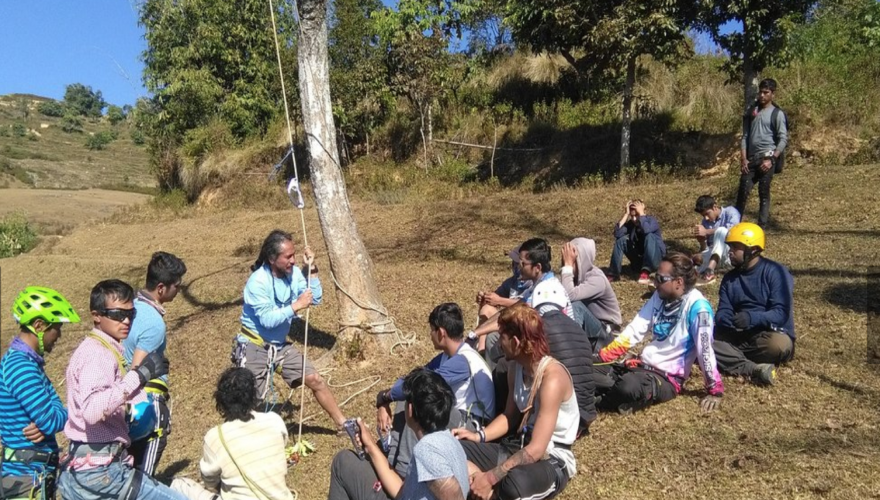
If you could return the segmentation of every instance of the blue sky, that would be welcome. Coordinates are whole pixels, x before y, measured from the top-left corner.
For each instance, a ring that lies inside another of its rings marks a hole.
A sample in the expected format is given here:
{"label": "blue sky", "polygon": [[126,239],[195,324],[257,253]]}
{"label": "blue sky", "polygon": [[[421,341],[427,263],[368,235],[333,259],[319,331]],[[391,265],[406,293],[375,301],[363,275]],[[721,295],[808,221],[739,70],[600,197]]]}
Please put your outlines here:
{"label": "blue sky", "polygon": [[63,97],[65,86],[72,83],[82,83],[102,92],[106,101],[118,105],[133,104],[137,97],[147,94],[141,83],[142,64],[139,57],[144,48],[143,31],[137,23],[138,16],[132,0],[0,0],[0,95],[12,93],[30,93],[59,99]]}
{"label": "blue sky", "polygon": [[[65,86],[72,83],[82,83],[100,91],[107,102],[118,105],[133,104],[137,98],[146,94],[141,78],[143,65],[139,57],[145,47],[142,28],[138,24],[136,0],[0,0],[0,95],[12,93],[29,93],[59,99],[63,97]],[[396,5],[396,0],[382,0],[385,5]],[[705,39],[707,49],[710,43]]]}

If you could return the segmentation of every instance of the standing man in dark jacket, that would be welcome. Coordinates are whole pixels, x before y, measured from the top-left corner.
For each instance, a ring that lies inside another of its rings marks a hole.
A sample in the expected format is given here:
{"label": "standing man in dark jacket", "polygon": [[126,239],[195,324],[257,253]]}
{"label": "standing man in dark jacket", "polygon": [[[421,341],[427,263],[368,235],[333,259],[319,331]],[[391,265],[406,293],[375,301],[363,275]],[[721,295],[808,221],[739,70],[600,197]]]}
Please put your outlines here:
{"label": "standing man in dark jacket", "polygon": [[725,374],[750,377],[753,382],[764,385],[774,384],[776,377],[776,366],[793,359],[795,338],[793,315],[793,278],[786,267],[761,255],[765,247],[764,231],[757,225],[750,223],[740,223],[732,228],[727,236],[726,241],[730,248],[730,259],[734,269],[724,276],[719,291],[719,304],[717,310],[714,348],[720,371]]}
{"label": "standing man in dark jacket", "polygon": [[640,268],[640,274],[638,282],[645,285],[651,284],[650,274],[656,270],[666,251],[659,223],[655,217],[646,215],[646,208],[641,199],[629,200],[625,205],[625,211],[621,219],[615,226],[614,231],[615,245],[613,250],[608,279],[613,282],[619,279],[622,268],[622,263],[624,255],[628,258],[633,268]]}
{"label": "standing man in dark jacket", "polygon": [[766,79],[760,82],[758,99],[755,104],[750,106],[744,117],[741,150],[741,174],[736,204],[737,209],[743,217],[748,199],[754,184],[758,184],[759,198],[759,211],[758,224],[765,229],[769,220],[770,200],[770,186],[779,158],[784,152],[788,142],[787,121],[783,112],[773,104],[777,83],[774,79]]}

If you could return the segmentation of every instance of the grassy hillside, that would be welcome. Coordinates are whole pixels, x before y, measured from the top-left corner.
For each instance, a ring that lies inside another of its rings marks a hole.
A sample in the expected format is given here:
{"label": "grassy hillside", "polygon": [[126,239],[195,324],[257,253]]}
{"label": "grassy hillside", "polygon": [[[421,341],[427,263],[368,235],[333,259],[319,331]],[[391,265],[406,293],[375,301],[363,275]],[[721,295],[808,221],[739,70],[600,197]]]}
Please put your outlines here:
{"label": "grassy hillside", "polygon": [[[113,128],[105,118],[97,122],[82,118],[83,132],[66,133],[61,128],[62,118],[44,116],[37,111],[37,106],[48,99],[36,96],[15,94],[0,96],[0,187],[25,187],[79,189],[93,187],[112,187],[118,189],[144,190],[155,186],[155,182],[148,170],[148,156],[144,147],[135,145],[131,140],[129,126],[124,122]],[[88,138],[94,134],[115,129],[118,138],[107,145],[104,150],[89,150],[85,145]]]}
{"label": "grassy hillside", "polygon": [[[780,371],[779,385],[762,389],[728,378],[722,410],[709,416],[699,414],[700,376],[695,373],[678,399],[634,416],[603,415],[586,438],[575,444],[579,473],[559,499],[602,498],[629,499],[663,498],[761,499],[767,498],[840,499],[875,497],[880,491],[880,414],[880,371],[866,363],[866,265],[878,262],[878,207],[873,201],[880,171],[876,166],[802,167],[795,164],[773,183],[773,230],[768,233],[767,256],[789,266],[795,276],[795,319],[799,336],[796,359]],[[404,330],[418,334],[416,346],[360,361],[339,356],[323,366],[341,402],[379,377],[381,387],[433,356],[425,322],[430,309],[440,301],[456,301],[464,307],[468,326],[475,322],[474,292],[498,284],[507,274],[506,250],[533,234],[548,237],[557,255],[563,241],[582,235],[596,239],[602,266],[610,259],[611,233],[622,200],[638,196],[661,221],[670,248],[695,251],[697,243],[688,236],[698,217],[691,211],[695,197],[710,191],[730,203],[736,174],[724,176],[649,184],[619,183],[601,187],[561,188],[537,194],[524,189],[474,193],[450,191],[446,199],[403,197],[391,204],[353,194],[352,201],[360,232],[375,263],[377,280],[386,306]],[[151,206],[126,212],[104,223],[77,228],[62,239],[48,241],[29,254],[2,261],[2,303],[9,304],[18,290],[32,283],[51,285],[66,293],[81,313],[87,309],[89,287],[102,278],[119,277],[141,286],[150,254],[160,249],[181,255],[189,269],[182,294],[168,307],[169,351],[172,367],[174,430],[158,472],[165,477],[181,473],[197,479],[203,434],[219,421],[211,398],[216,378],[229,364],[229,351],[240,313],[242,289],[262,238],[274,227],[287,228],[299,238],[299,218],[280,189],[259,191],[262,208],[163,211]],[[304,427],[305,437],[317,443],[319,452],[289,471],[288,482],[306,500],[326,498],[331,457],[350,443],[335,436],[328,418],[321,413]],[[336,298],[328,275],[323,275],[326,303],[314,309],[310,356],[321,356],[334,343]],[[47,370],[62,394],[65,363],[88,328],[83,324],[70,326],[48,361]],[[626,318],[634,317],[648,291],[631,280],[613,284]],[[322,270],[329,269],[313,202],[308,202],[305,221]],[[373,387],[344,406],[345,413],[374,421]],[[4,343],[15,327],[6,308],[0,311]],[[291,403],[283,415],[295,435],[298,410]],[[313,397],[306,396],[306,415],[319,412]],[[713,304],[717,304],[717,283],[704,291]],[[756,199],[746,217],[753,221]],[[282,401],[291,392],[281,387]]]}

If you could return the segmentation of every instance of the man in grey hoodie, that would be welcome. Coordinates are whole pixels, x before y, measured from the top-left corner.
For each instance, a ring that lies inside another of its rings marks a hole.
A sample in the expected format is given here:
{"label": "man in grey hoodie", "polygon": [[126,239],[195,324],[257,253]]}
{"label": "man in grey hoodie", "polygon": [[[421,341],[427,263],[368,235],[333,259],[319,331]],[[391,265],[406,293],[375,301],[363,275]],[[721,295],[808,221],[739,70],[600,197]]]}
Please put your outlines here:
{"label": "man in grey hoodie", "polygon": [[619,331],[622,320],[619,303],[613,288],[603,272],[595,265],[596,247],[594,240],[580,237],[574,239],[563,246],[562,258],[563,266],[560,273],[560,280],[572,303],[576,321],[586,332],[595,351],[602,348],[613,339],[614,333]]}

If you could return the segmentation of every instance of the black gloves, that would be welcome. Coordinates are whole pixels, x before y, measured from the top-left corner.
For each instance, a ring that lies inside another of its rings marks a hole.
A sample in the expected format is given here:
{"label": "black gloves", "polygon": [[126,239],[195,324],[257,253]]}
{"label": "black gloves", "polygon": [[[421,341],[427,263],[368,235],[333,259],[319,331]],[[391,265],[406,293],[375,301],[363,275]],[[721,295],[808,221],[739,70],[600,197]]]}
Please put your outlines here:
{"label": "black gloves", "polygon": [[748,312],[743,311],[735,314],[733,320],[734,327],[738,330],[745,330],[749,329],[750,325],[750,316]]}
{"label": "black gloves", "polygon": [[169,360],[156,351],[153,351],[144,358],[140,365],[135,370],[141,380],[142,385],[148,381],[164,375],[168,374],[169,370]]}

